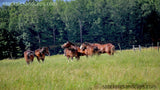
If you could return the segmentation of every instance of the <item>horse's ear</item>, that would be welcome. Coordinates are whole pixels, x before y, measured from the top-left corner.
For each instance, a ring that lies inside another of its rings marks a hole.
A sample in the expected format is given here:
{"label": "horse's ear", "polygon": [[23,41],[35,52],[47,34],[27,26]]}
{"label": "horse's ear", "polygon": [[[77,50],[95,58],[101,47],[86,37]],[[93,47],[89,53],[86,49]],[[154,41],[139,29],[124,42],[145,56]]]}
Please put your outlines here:
{"label": "horse's ear", "polygon": [[88,42],[84,42],[84,44],[88,44]]}

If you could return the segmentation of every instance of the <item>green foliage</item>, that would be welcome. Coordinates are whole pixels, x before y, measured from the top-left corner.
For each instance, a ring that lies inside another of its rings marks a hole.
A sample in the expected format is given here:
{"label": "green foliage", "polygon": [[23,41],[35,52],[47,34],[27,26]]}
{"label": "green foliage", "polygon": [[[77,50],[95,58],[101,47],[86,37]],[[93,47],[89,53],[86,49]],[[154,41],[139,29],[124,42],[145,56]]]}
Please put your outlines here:
{"label": "green foliage", "polygon": [[[21,57],[22,55],[22,52],[19,45],[18,46],[17,41],[15,37],[15,32],[9,32],[8,30],[4,29],[0,29],[0,49],[1,47],[0,55],[1,55],[0,59],[7,58],[11,58],[12,59],[17,57]],[[21,54],[19,54],[20,52]]]}
{"label": "green foliage", "polygon": [[[106,43],[110,42],[117,46],[117,43],[121,43],[122,48],[129,48],[130,45],[135,44],[140,44],[142,45],[147,44],[154,43],[155,46],[160,39],[160,30],[159,32],[160,26],[160,0],[70,0],[72,1],[56,0],[54,3],[53,0],[44,0],[40,1],[34,0],[27,0],[25,4],[13,3],[9,6],[4,6],[0,7],[0,29],[5,29],[9,33],[13,33],[12,36],[16,41],[17,44],[20,49],[17,49],[23,51],[29,49],[34,50],[40,47],[45,46],[52,46],[51,50],[54,54],[61,53],[63,49],[60,49],[60,45],[69,40],[69,41],[79,43],[87,41],[87,42],[91,42]],[[16,53],[21,55],[23,53]],[[1,52],[6,52],[5,50]],[[4,45],[5,45],[1,42]]]}

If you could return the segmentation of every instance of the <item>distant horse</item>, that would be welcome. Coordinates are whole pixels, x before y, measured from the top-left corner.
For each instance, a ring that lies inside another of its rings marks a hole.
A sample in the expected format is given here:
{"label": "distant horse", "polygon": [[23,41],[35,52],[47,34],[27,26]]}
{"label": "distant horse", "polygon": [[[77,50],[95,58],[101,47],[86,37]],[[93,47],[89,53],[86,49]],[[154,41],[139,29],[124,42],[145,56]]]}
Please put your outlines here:
{"label": "distant horse", "polygon": [[47,47],[43,47],[41,48],[40,48],[36,50],[35,49],[35,54],[37,58],[37,59],[39,63],[41,59],[44,63],[45,55],[46,54],[50,56],[49,48]]}
{"label": "distant horse", "polygon": [[64,55],[68,58],[68,62],[70,57],[71,59],[72,61],[74,56],[78,61],[80,59],[80,55],[78,54],[77,50],[65,48],[64,51]]}
{"label": "distant horse", "polygon": [[84,55],[84,53],[79,47],[72,43],[68,41],[69,42],[67,42],[60,46],[64,49],[64,55],[68,58],[68,62],[70,57],[71,59],[72,61],[74,56],[77,60],[78,60],[81,58],[79,57]]}
{"label": "distant horse", "polygon": [[114,55],[115,50],[115,46],[113,44],[109,43],[105,44],[93,43],[92,44],[93,46],[97,46],[101,53],[108,53],[110,55]]}
{"label": "distant horse", "polygon": [[24,57],[28,65],[29,64],[31,63],[29,62],[33,62],[34,58],[34,52],[30,50],[28,50],[24,52]]}
{"label": "distant horse", "polygon": [[86,55],[87,56],[91,56],[95,54],[98,54],[99,56],[100,52],[97,46],[95,46],[89,43],[86,42],[81,44],[80,49],[84,51]]}

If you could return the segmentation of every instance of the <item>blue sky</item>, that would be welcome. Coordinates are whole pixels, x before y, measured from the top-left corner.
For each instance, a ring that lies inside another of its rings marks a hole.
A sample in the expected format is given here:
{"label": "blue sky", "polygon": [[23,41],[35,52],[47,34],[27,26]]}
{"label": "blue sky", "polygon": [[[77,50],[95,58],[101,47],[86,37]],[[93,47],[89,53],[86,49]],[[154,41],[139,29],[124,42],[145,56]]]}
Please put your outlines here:
{"label": "blue sky", "polygon": [[9,4],[13,2],[14,3],[18,2],[23,3],[25,3],[26,0],[0,0],[0,6],[4,5],[3,4],[7,5],[11,5]]}
{"label": "blue sky", "polygon": [[[2,4],[9,5],[12,3],[16,3],[21,2],[19,3],[24,3],[29,0],[0,0],[0,6],[4,5]],[[67,1],[71,1],[69,0],[64,0]],[[42,0],[37,0],[40,1]],[[54,1],[56,0],[52,0]]]}
{"label": "blue sky", "polygon": [[[4,5],[2,4],[9,5],[12,3],[16,3],[21,2],[19,3],[24,3],[29,0],[0,0],[0,6]],[[69,0],[63,0],[66,1],[71,1]],[[40,1],[42,0],[37,0]],[[56,0],[52,0],[54,1]]]}

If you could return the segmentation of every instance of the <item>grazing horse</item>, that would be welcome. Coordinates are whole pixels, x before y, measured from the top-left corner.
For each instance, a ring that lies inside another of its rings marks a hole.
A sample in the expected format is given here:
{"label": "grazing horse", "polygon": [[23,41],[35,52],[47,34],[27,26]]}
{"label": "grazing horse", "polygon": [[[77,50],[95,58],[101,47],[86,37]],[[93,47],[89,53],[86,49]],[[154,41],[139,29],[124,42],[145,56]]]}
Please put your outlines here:
{"label": "grazing horse", "polygon": [[84,53],[79,47],[68,41],[69,42],[67,42],[60,46],[64,49],[64,55],[68,58],[68,62],[70,57],[72,61],[74,56],[77,60],[79,60],[81,55],[82,57],[84,54]]}
{"label": "grazing horse", "polygon": [[84,51],[87,57],[88,55],[91,56],[95,54],[98,54],[98,56],[100,52],[97,46],[93,46],[92,44],[85,42],[86,43],[82,43],[80,47],[80,49]]}
{"label": "grazing horse", "polygon": [[115,50],[115,46],[114,45],[110,43],[104,44],[93,43],[92,45],[95,46],[97,46],[101,53],[108,53],[110,55],[114,55]]}
{"label": "grazing horse", "polygon": [[34,52],[30,50],[28,50],[24,52],[24,57],[28,65],[31,63],[29,62],[33,62],[34,58]]}
{"label": "grazing horse", "polygon": [[46,54],[50,56],[50,53],[48,47],[41,47],[43,48],[38,48],[40,49],[35,50],[35,54],[37,58],[38,62],[40,62],[40,58],[44,63],[45,55]]}

